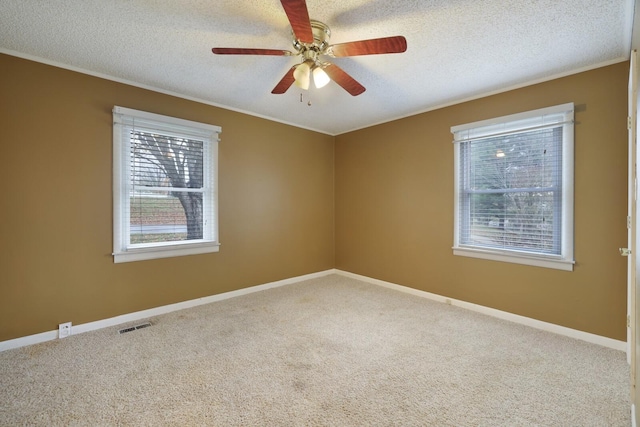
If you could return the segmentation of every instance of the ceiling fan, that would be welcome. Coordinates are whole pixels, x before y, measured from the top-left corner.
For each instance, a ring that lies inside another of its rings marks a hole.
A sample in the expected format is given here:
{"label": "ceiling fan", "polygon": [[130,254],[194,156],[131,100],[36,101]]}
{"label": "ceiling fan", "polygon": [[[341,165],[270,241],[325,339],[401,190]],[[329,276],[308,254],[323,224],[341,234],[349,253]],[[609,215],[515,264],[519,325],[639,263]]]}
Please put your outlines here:
{"label": "ceiling fan", "polygon": [[309,19],[306,0],[280,0],[292,28],[293,44],[296,52],[274,49],[232,48],[213,47],[213,54],[232,55],[261,55],[284,56],[301,56],[303,61],[290,69],[270,93],[277,94],[284,94],[293,83],[306,90],[309,86],[312,75],[315,86],[319,88],[327,84],[331,79],[353,96],[357,96],[365,91],[365,87],[335,64],[321,60],[321,56],[338,57],[406,52],[407,44],[405,37],[401,36],[396,36],[348,42],[334,45],[329,44],[331,32],[327,25],[319,21]]}

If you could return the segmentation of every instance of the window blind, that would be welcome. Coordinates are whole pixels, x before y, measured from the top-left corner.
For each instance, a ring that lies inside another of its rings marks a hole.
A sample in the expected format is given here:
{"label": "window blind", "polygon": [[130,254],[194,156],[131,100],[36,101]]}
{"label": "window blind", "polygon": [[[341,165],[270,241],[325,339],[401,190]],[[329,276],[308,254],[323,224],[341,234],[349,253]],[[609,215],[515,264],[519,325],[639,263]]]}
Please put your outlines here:
{"label": "window blind", "polygon": [[555,258],[564,262],[573,263],[573,103],[452,127],[456,158],[455,231],[454,252],[460,254],[471,250],[522,257],[529,256]]}
{"label": "window blind", "polygon": [[203,227],[207,212],[212,212],[212,199],[206,196],[209,183],[206,178],[204,161],[206,142],[201,140],[188,139],[141,131],[134,127],[130,131],[130,236],[131,243],[138,244],[164,241],[197,240],[206,238]]}
{"label": "window blind", "polygon": [[478,139],[462,143],[461,154],[459,205],[460,244],[496,248],[532,251],[559,255],[561,251],[561,238],[559,227],[562,221],[562,126],[524,132],[503,136]]}
{"label": "window blind", "polygon": [[217,157],[220,127],[116,106],[113,110],[114,184],[114,262],[123,262],[213,252],[218,252]]}

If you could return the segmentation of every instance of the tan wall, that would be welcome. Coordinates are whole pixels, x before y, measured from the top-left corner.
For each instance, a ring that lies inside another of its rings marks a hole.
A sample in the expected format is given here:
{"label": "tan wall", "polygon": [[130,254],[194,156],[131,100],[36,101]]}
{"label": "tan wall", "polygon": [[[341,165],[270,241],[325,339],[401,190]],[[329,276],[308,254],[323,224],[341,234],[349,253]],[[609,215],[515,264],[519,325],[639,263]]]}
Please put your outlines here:
{"label": "tan wall", "polygon": [[[529,317],[625,341],[626,289],[626,259],[618,255],[618,247],[626,246],[627,149],[626,112],[628,62],[611,66],[465,103],[339,136],[336,140],[336,268],[491,307]],[[453,151],[451,126],[559,104],[575,102],[575,271],[569,272],[453,256]]]}
{"label": "tan wall", "polygon": [[[334,267],[334,181],[334,141],[333,137],[21,59],[0,54],[0,162],[0,240],[0,341],[55,329],[60,322],[79,324],[145,309],[328,269]],[[220,239],[222,244],[220,253],[118,264],[112,261],[112,106],[117,105],[222,126],[219,160]]]}
{"label": "tan wall", "polygon": [[[438,110],[340,136],[336,138],[233,112],[0,54],[0,142],[1,146],[0,199],[0,341],[54,329],[66,320],[77,324],[322,270],[334,267],[617,339],[625,340],[626,265],[616,248],[626,245],[626,86],[628,62]],[[453,227],[453,151],[450,126],[567,102],[576,103],[575,272],[567,272],[453,256],[451,252]],[[222,244],[220,253],[132,263],[112,264],[112,141],[111,110],[114,104],[218,125],[224,128],[220,148],[220,236]],[[334,258],[334,164],[335,168],[335,263]]]}

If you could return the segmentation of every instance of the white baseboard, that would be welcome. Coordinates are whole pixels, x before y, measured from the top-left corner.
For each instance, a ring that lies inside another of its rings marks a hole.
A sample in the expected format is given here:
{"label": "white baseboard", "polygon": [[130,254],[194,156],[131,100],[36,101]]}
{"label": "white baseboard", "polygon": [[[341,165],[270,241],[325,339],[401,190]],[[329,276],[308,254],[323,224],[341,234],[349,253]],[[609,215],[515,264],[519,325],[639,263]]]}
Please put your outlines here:
{"label": "white baseboard", "polygon": [[[71,329],[71,335],[82,333],[148,318],[175,311],[198,306],[256,292],[278,287],[325,276],[336,273],[336,269],[330,269],[324,271],[263,284],[215,295],[195,299],[168,305],[162,306],[105,319],[78,325],[73,325]],[[0,342],[0,352],[7,350],[58,339],[58,330],[54,330]]]}
{"label": "white baseboard", "polygon": [[0,352],[11,349],[36,344],[43,342],[50,341],[58,338],[58,330],[53,330],[45,332],[27,336],[5,341],[0,342]]}
{"label": "white baseboard", "polygon": [[[252,293],[325,276],[332,274],[337,274],[436,301],[445,303],[516,323],[600,345],[617,350],[626,351],[627,343],[625,342],[581,331],[495,309],[451,298],[364,276],[336,269],[330,269],[324,271],[254,286],[224,293],[158,307],[101,320],[72,326],[71,335],[87,332],[143,319],[155,316]],[[59,331],[54,330],[0,342],[0,352],[7,350],[57,339]]]}
{"label": "white baseboard", "polygon": [[524,325],[537,329],[555,333],[617,350],[623,351],[627,351],[627,342],[613,339],[581,331],[534,319],[499,310],[439,295],[380,280],[340,270],[335,270],[337,274],[407,293],[439,302],[463,308],[501,319]]}

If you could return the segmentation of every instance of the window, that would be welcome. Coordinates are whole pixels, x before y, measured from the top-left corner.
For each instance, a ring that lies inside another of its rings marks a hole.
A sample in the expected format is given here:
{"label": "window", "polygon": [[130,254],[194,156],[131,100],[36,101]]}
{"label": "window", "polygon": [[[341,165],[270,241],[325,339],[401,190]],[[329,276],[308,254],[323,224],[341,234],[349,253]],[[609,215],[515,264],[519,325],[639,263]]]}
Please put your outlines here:
{"label": "window", "polygon": [[114,166],[114,263],[214,252],[218,251],[217,156],[219,127],[115,106],[113,110],[114,131],[113,136]]}
{"label": "window", "polygon": [[455,207],[454,254],[566,270],[573,270],[573,103],[453,127],[455,158]]}

